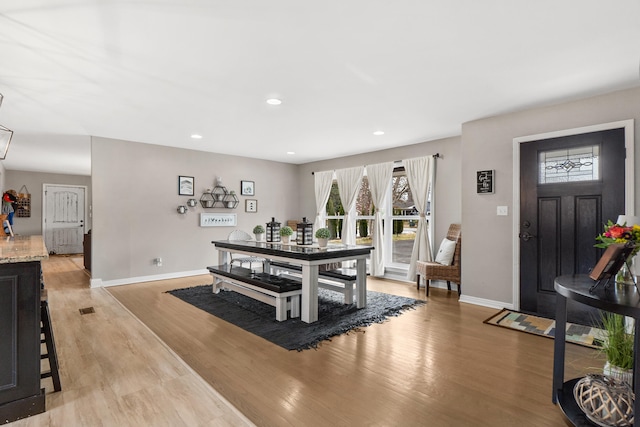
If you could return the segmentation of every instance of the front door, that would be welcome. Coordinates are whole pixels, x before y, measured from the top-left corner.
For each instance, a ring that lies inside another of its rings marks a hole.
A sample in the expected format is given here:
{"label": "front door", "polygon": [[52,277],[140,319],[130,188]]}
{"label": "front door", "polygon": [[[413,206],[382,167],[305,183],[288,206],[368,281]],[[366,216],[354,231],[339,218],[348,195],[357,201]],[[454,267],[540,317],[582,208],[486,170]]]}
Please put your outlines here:
{"label": "front door", "polygon": [[85,217],[85,187],[58,185],[45,185],[45,216],[44,220],[45,238],[45,244],[50,253],[61,254],[70,254],[83,253],[83,244]]}
{"label": "front door", "polygon": [[[615,222],[618,216],[625,213],[625,145],[624,128],[615,129],[534,141],[521,144],[520,268],[520,310],[550,318],[555,316],[556,295],[553,287],[555,277],[560,275],[588,273],[595,265],[603,250],[594,249],[595,237],[603,231],[603,224],[610,219]],[[579,304],[568,304],[568,321],[592,325],[594,312]]]}

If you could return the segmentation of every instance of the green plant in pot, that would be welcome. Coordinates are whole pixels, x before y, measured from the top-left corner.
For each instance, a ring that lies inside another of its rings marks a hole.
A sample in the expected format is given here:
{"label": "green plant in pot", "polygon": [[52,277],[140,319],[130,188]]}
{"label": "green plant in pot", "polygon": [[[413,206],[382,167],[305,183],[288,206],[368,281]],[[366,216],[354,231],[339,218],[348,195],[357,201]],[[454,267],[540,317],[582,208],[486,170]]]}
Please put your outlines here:
{"label": "green plant in pot", "polygon": [[253,228],[253,232],[257,241],[262,241],[264,238],[265,230],[263,226],[261,225],[257,225]]}
{"label": "green plant in pot", "polygon": [[318,240],[318,243],[319,247],[326,247],[328,243],[328,241],[331,236],[330,230],[327,228],[321,228],[317,230],[316,229],[315,236]]}
{"label": "green plant in pot", "polygon": [[625,381],[631,385],[632,383],[632,372],[634,361],[634,337],[632,333],[628,333],[624,315],[604,311],[600,311],[600,321],[605,332],[605,337],[603,342],[602,351],[606,356],[607,361],[604,368],[603,373],[608,376]]}
{"label": "green plant in pot", "polygon": [[282,228],[281,226],[279,233],[281,237],[282,241],[282,243],[287,244],[289,243],[290,238],[293,233],[293,229],[291,227],[287,226],[283,226]]}

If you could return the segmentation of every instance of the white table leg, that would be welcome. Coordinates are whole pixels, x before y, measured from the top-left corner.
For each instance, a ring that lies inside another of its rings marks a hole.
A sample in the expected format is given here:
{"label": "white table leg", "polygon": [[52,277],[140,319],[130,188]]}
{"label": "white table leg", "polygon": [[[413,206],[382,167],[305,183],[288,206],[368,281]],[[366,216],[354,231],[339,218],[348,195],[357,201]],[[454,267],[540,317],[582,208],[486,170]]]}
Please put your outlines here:
{"label": "white table leg", "polygon": [[366,307],[367,303],[366,299],[366,259],[364,258],[357,259],[356,270],[357,274],[356,281],[356,298],[357,308],[362,308]]}
{"label": "white table leg", "polygon": [[310,265],[302,265],[302,284],[301,307],[301,320],[307,323],[311,323],[318,320],[318,266],[316,265],[308,266]]}
{"label": "white table leg", "polygon": [[225,250],[218,249],[218,265],[222,266],[223,265],[227,264],[229,260],[229,252]]}

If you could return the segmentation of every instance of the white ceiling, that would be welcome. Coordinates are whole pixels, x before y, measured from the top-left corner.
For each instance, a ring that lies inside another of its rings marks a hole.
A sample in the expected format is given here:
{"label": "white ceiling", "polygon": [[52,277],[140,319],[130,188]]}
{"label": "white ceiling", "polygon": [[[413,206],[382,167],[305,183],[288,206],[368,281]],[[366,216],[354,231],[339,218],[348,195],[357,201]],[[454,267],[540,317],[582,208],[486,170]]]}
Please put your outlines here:
{"label": "white ceiling", "polygon": [[[330,0],[314,3],[301,0],[82,0],[7,0],[0,2],[0,91],[5,97],[0,113],[0,123],[16,132],[4,164],[7,169],[90,174],[89,135],[253,157],[296,164],[427,141],[460,134],[461,123],[480,118],[639,85],[640,0]],[[278,97],[284,102],[275,108],[264,103],[269,97]],[[189,138],[192,133],[204,135],[200,141]],[[384,130],[384,136],[373,136],[375,130]]]}

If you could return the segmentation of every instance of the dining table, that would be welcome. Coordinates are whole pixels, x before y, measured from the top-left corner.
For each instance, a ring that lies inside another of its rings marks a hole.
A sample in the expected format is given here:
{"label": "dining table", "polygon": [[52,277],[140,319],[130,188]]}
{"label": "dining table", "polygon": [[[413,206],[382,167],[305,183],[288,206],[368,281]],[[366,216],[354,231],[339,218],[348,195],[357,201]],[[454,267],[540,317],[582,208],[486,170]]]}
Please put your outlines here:
{"label": "dining table", "polygon": [[356,308],[366,308],[366,260],[369,256],[374,246],[360,245],[330,244],[324,248],[317,245],[298,245],[294,243],[286,244],[279,242],[224,240],[216,240],[212,242],[218,252],[218,259],[219,265],[224,265],[230,262],[230,253],[235,253],[253,256],[259,255],[266,260],[263,267],[265,273],[270,271],[269,265],[271,260],[290,263],[301,266],[301,320],[307,323],[318,321],[318,289],[319,269],[320,265],[356,260]]}

